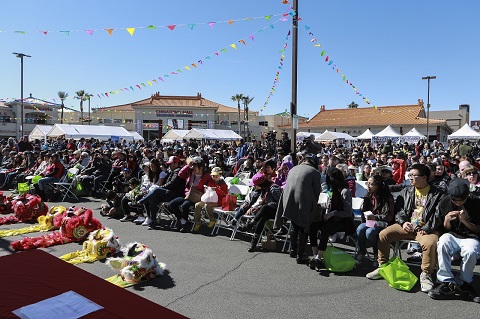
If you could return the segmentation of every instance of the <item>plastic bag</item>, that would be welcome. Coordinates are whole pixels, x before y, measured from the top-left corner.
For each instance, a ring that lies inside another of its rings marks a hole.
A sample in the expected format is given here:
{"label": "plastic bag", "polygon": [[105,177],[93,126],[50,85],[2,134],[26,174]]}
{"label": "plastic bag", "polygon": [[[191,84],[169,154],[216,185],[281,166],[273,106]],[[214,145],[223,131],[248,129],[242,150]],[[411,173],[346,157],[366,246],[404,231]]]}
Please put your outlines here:
{"label": "plastic bag", "polygon": [[239,184],[240,180],[240,179],[239,177],[235,177],[233,178],[228,182],[232,185],[234,185]]}
{"label": "plastic bag", "polygon": [[381,266],[379,270],[379,274],[387,281],[390,287],[400,290],[409,291],[411,290],[418,280],[418,278],[410,271],[408,266],[399,258],[396,256],[391,259],[386,263]]}
{"label": "plastic bag", "polygon": [[207,203],[217,203],[218,201],[218,196],[214,188],[210,187],[207,187],[205,192],[201,197],[201,201]]}
{"label": "plastic bag", "polygon": [[328,246],[324,253],[325,265],[328,270],[332,272],[347,272],[353,270],[356,264],[355,259],[351,255],[344,251],[340,249],[336,248],[332,246]]}

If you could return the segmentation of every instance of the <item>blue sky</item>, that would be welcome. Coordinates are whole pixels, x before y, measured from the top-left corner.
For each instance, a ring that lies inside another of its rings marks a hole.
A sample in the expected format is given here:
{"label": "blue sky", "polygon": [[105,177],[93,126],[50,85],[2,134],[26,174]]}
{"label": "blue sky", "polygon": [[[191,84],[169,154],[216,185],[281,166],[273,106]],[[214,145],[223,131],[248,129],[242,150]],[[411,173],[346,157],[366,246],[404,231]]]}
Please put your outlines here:
{"label": "blue sky", "polygon": [[[238,92],[255,98],[249,108],[259,111],[270,94],[276,72],[280,71],[279,80],[263,114],[274,114],[288,109],[291,98],[291,36],[285,54],[283,69],[279,69],[280,55],[292,20],[275,22],[289,9],[281,0],[129,1],[112,0],[56,1],[2,1],[0,25],[0,99],[18,98],[20,94],[20,62],[11,52],[19,52],[31,55],[24,63],[24,97],[31,93],[36,97],[50,100],[56,97],[58,91],[67,91],[72,97],[80,88],[95,95],[91,102],[92,108],[128,103],[143,99],[158,91],[163,95],[195,95],[199,92],[210,100],[235,107],[230,97]],[[480,1],[411,0],[399,1],[352,1],[299,0],[299,14],[302,20],[299,29],[298,114],[312,117],[323,104],[327,109],[344,108],[353,101],[362,107],[415,104],[419,98],[427,101],[427,82],[421,80],[421,76],[434,75],[438,78],[432,81],[430,95],[431,111],[457,109],[459,104],[471,104],[471,120],[480,120],[478,78],[480,68],[478,32],[480,28]],[[97,94],[134,86],[134,91],[121,92],[98,99]],[[340,73],[354,84],[362,98],[343,80]],[[79,109],[79,100],[68,99],[66,105]],[[137,27],[132,37],[124,28]],[[115,29],[111,36],[105,31],[106,27]],[[333,64],[329,66],[324,57],[328,55]],[[315,47],[312,38],[316,39],[322,47]],[[146,29],[150,25],[159,26],[156,30]],[[92,36],[82,30],[94,30]],[[180,75],[170,74],[182,68]],[[173,31],[165,27],[176,25]],[[371,100],[369,106],[362,97]],[[147,81],[158,80],[150,86]],[[146,84],[138,89],[135,84]],[[57,31],[70,31],[69,35]],[[268,21],[263,17],[272,15]],[[339,69],[338,74],[331,66]]]}

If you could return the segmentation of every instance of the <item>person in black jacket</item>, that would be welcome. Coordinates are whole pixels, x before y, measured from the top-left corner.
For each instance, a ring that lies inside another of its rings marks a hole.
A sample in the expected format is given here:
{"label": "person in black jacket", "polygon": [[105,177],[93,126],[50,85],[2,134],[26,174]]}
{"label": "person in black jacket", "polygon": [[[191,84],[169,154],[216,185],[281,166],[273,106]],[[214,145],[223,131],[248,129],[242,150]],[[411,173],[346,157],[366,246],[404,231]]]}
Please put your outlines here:
{"label": "person in black jacket", "polygon": [[169,160],[165,163],[169,165],[169,171],[165,179],[165,183],[160,187],[152,187],[148,193],[138,203],[145,206],[147,213],[147,218],[144,224],[152,227],[152,228],[159,225],[155,225],[158,204],[162,202],[168,202],[178,197],[184,197],[185,179],[179,178],[178,174],[181,168],[180,165],[180,159],[176,156],[170,156]]}
{"label": "person in black jacket", "polygon": [[[382,230],[379,235],[378,246],[378,262],[380,266],[389,260],[390,246],[391,244],[400,240],[414,240],[419,242],[422,247],[422,259],[420,281],[422,292],[429,292],[433,287],[433,282],[432,275],[435,269],[437,259],[436,252],[436,248],[439,235],[438,232],[438,217],[437,208],[444,194],[440,189],[435,186],[428,183],[430,175],[430,169],[426,166],[422,164],[415,164],[411,166],[409,173],[410,186],[403,189],[397,197],[395,203],[396,219],[396,223]],[[366,275],[368,279],[378,279],[382,278],[378,268]]]}

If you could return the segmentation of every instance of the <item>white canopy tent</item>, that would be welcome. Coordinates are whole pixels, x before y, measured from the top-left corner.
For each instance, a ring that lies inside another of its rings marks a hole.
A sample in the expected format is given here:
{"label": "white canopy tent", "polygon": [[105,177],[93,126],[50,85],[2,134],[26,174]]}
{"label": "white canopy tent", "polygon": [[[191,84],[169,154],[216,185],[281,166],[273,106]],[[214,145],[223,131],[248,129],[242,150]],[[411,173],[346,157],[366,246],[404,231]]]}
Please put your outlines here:
{"label": "white canopy tent", "polygon": [[238,140],[243,138],[232,130],[206,129],[192,129],[183,137],[186,139],[196,139],[219,140]]}
{"label": "white canopy tent", "polygon": [[141,140],[139,141],[144,141],[144,139],[138,132],[134,131],[128,131],[128,133],[129,133],[134,137],[132,138],[136,141]]}
{"label": "white canopy tent", "polygon": [[480,139],[480,133],[479,133],[474,130],[466,123],[465,125],[455,132],[449,135],[448,134],[448,139],[476,139],[476,140]]}
{"label": "white canopy tent", "polygon": [[420,133],[416,128],[411,128],[413,129],[403,135],[402,140],[402,141],[410,143],[417,143],[419,140],[426,139],[426,136]]}
{"label": "white canopy tent", "polygon": [[368,129],[360,135],[355,138],[358,140],[371,140],[371,139],[374,135],[372,131],[369,129]]}
{"label": "white canopy tent", "polygon": [[306,138],[311,137],[309,136],[313,135],[315,139],[319,136],[323,134],[324,133],[320,133],[304,132],[297,132],[296,137],[297,142],[301,142],[302,141]]}
{"label": "white canopy tent", "polygon": [[184,139],[184,136],[190,131],[188,130],[183,130],[171,129],[162,137],[161,141],[164,142],[180,141]]}
{"label": "white canopy tent", "polygon": [[66,138],[72,138],[76,139],[85,138],[92,138],[101,140],[105,141],[110,139],[117,140],[124,139],[128,141],[133,141],[133,137],[124,127],[106,126],[82,125],[60,124],[55,124],[46,136],[50,137],[54,137],[63,136]]}
{"label": "white canopy tent", "polygon": [[36,139],[42,140],[46,141],[47,137],[47,135],[52,128],[54,126],[50,125],[36,125],[35,127],[29,135],[29,141],[33,141]]}
{"label": "white canopy tent", "polygon": [[397,132],[389,125],[384,129],[380,132],[376,134],[372,137],[372,143],[382,143],[386,142],[391,139],[392,143],[396,143],[400,141],[402,135]]}
{"label": "white canopy tent", "polygon": [[352,142],[357,140],[353,137],[346,133],[336,132],[334,132],[326,130],[326,131],[314,139],[318,142],[327,141],[338,141],[342,144],[345,143],[347,147],[350,147]]}

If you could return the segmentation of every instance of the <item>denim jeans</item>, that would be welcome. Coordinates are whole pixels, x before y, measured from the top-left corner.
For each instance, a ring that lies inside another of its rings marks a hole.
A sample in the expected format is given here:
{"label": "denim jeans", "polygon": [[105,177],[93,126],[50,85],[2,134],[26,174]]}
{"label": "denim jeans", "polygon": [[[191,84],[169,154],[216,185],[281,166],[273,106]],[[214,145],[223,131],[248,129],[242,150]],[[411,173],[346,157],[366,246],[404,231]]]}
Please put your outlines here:
{"label": "denim jeans", "polygon": [[156,214],[158,210],[157,205],[162,202],[169,202],[174,199],[174,194],[169,190],[159,187],[161,188],[156,188],[148,192],[139,202],[139,203],[144,205],[146,209],[148,215],[152,220],[156,220]]}
{"label": "denim jeans", "polygon": [[378,254],[378,250],[377,245],[379,232],[385,228],[379,226],[371,227],[367,227],[365,222],[358,226],[356,231],[359,249],[359,253],[365,255],[367,251],[367,245],[370,245],[373,249],[374,255],[377,256]]}
{"label": "denim jeans", "polygon": [[38,187],[41,191],[45,190],[45,185],[48,184],[54,183],[59,181],[60,179],[61,178],[49,177],[42,177],[38,182]]}
{"label": "denim jeans", "polygon": [[[478,239],[470,238],[463,239],[457,238],[450,233],[446,233],[439,238],[437,246],[438,260],[438,264],[439,268],[437,274],[437,278],[439,282],[451,282],[461,284],[464,282],[471,283],[473,280],[473,276],[474,268],[480,255],[480,242]],[[460,272],[456,279],[453,275],[451,265],[451,257],[459,252],[462,258],[461,263]]]}
{"label": "denim jeans", "polygon": [[182,218],[186,220],[188,220],[188,216],[190,208],[194,206],[196,204],[186,199],[183,197],[178,197],[168,203],[170,204],[168,204],[172,213],[178,218]]}
{"label": "denim jeans", "polygon": [[236,211],[234,218],[235,220],[239,220],[246,212],[243,207],[239,207]]}

